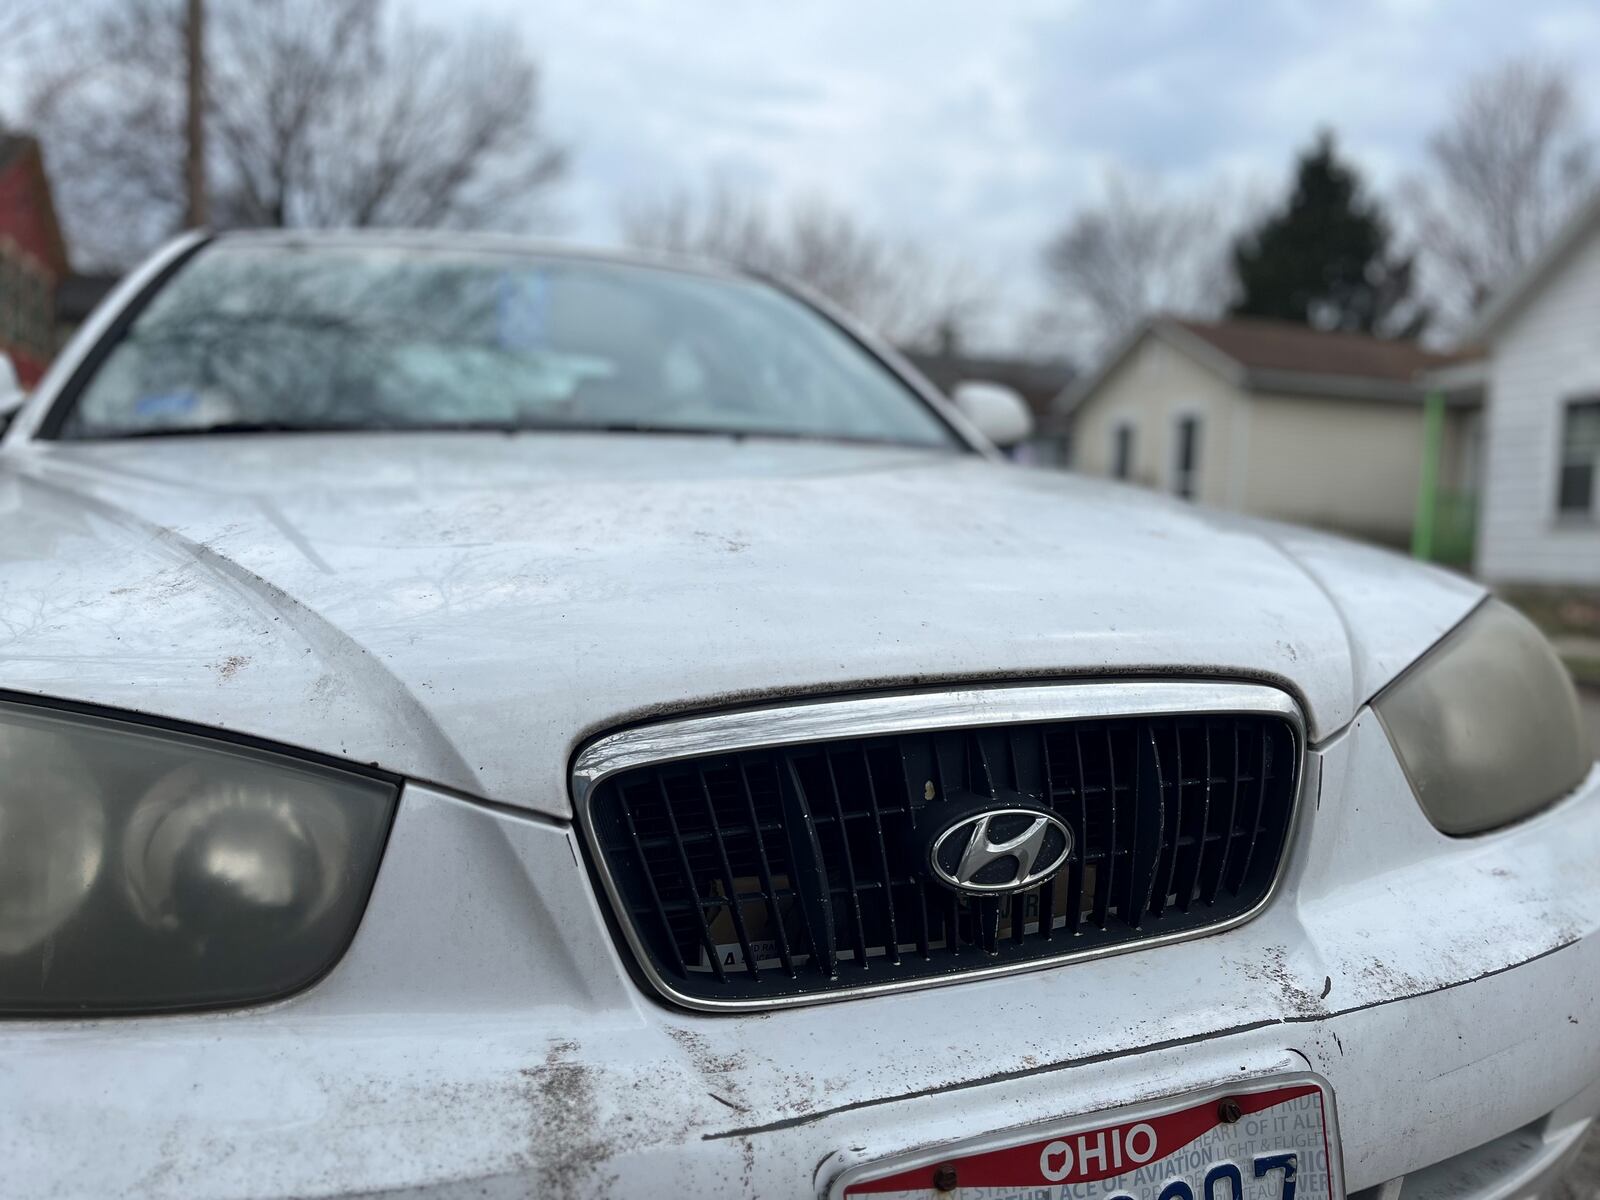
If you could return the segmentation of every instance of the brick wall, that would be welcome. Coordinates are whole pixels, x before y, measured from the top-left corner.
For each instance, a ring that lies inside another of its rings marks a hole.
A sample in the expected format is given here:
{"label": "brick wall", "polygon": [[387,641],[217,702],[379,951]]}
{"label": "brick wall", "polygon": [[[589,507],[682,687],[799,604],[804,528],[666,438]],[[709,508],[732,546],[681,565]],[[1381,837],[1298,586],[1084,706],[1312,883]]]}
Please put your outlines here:
{"label": "brick wall", "polygon": [[31,386],[45,370],[55,350],[55,293],[67,270],[66,257],[38,145],[31,137],[5,137],[0,160],[0,347],[11,356],[25,385]]}

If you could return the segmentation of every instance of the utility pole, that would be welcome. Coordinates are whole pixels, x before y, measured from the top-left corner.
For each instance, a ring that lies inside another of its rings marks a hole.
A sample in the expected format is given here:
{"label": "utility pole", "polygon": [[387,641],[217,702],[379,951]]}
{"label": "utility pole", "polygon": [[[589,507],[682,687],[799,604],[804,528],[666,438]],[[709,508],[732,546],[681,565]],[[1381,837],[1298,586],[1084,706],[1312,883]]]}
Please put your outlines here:
{"label": "utility pole", "polygon": [[204,32],[204,0],[186,0],[185,42],[187,63],[187,102],[185,180],[186,197],[185,228],[197,228],[206,225],[209,219],[205,164],[205,130],[204,111],[205,89]]}

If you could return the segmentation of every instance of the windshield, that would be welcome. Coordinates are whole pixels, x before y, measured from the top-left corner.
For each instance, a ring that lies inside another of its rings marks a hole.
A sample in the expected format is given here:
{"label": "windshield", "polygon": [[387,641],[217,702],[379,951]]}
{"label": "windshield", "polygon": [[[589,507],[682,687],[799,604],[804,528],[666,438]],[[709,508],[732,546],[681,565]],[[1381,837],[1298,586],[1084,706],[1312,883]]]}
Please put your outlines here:
{"label": "windshield", "polygon": [[880,441],[943,447],[959,445],[947,427],[901,380],[818,313],[764,283],[659,268],[520,253],[446,251],[410,248],[304,247],[222,242],[199,252],[150,300],[77,396],[60,427],[60,436],[82,438],[261,430],[411,430],[457,428],[683,431]]}

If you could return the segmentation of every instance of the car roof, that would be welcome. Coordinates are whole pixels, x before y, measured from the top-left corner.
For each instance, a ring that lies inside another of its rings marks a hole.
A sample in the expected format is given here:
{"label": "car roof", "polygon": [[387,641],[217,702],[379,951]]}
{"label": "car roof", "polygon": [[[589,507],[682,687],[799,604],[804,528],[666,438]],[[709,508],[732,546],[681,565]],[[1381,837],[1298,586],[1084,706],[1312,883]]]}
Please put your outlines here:
{"label": "car roof", "polygon": [[384,229],[324,230],[278,229],[245,229],[216,232],[210,239],[212,245],[278,246],[292,249],[383,248],[511,254],[664,269],[714,278],[772,282],[764,275],[724,261],[665,251],[588,246],[526,235],[475,231]]}

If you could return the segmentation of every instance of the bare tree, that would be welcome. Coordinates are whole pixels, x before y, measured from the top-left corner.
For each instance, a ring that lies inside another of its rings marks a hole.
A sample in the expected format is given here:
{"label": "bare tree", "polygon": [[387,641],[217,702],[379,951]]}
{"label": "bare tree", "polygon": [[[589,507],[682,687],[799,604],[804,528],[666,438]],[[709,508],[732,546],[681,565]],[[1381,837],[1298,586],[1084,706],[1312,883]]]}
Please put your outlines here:
{"label": "bare tree", "polygon": [[1219,204],[1169,195],[1154,184],[1111,173],[1106,180],[1104,203],[1077,213],[1045,249],[1045,269],[1067,307],[1057,324],[1075,332],[1073,350],[1092,358],[1131,333],[1144,319],[1159,313],[1193,316],[1220,315],[1230,298],[1234,287],[1228,261],[1229,241]]}
{"label": "bare tree", "polygon": [[1540,59],[1514,59],[1467,82],[1446,125],[1429,138],[1427,171],[1404,184],[1401,197],[1409,208],[1434,291],[1446,319],[1460,323],[1502,282],[1534,257],[1596,181],[1596,146],[1568,74]]}
{"label": "bare tree", "polygon": [[[37,49],[37,39],[49,24],[55,6],[51,0],[0,0],[0,78],[14,78],[28,59]],[[10,123],[11,113],[0,110],[0,129]]]}
{"label": "bare tree", "polygon": [[[485,27],[450,37],[389,13],[384,0],[254,0],[215,7],[207,23],[207,168],[213,224],[301,227],[358,226],[526,225],[541,215],[537,200],[564,169],[563,154],[543,136],[539,120],[538,69],[512,31]],[[178,0],[119,0],[97,10],[72,40],[71,57],[35,78],[33,119],[50,148],[52,170],[74,244],[90,260],[123,263],[181,224],[185,206],[184,5]]]}
{"label": "bare tree", "polygon": [[43,25],[53,6],[49,0],[0,0],[0,43],[10,43],[22,38],[30,36]]}
{"label": "bare tree", "polygon": [[905,346],[958,343],[982,316],[988,300],[986,284],[963,264],[940,262],[908,240],[879,235],[847,211],[813,195],[779,208],[719,181],[701,192],[681,191],[663,201],[625,204],[619,217],[624,239],[634,247],[722,260],[754,271],[790,278],[812,288],[887,337]]}

